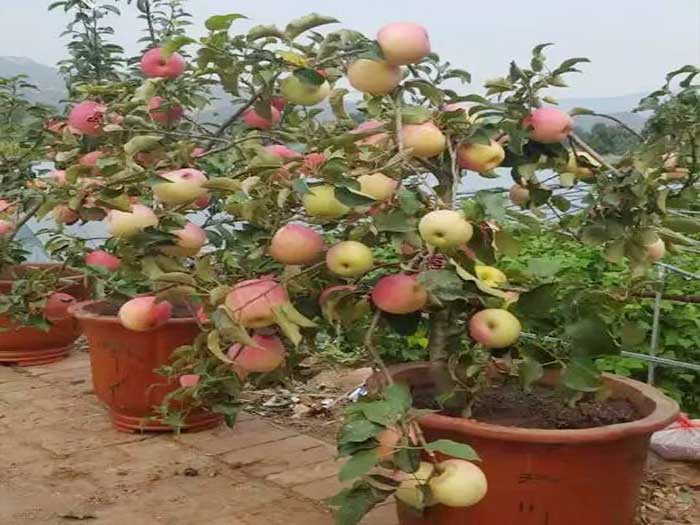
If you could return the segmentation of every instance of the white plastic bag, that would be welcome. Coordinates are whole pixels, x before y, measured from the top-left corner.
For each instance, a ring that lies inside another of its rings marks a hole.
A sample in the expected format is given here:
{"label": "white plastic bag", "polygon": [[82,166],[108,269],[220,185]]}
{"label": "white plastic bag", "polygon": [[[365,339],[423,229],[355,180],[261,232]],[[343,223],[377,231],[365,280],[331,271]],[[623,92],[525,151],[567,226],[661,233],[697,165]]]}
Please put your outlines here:
{"label": "white plastic bag", "polygon": [[669,460],[700,461],[700,419],[690,420],[685,414],[681,414],[676,422],[662,430],[654,433],[652,436],[650,445],[653,451],[663,458]]}

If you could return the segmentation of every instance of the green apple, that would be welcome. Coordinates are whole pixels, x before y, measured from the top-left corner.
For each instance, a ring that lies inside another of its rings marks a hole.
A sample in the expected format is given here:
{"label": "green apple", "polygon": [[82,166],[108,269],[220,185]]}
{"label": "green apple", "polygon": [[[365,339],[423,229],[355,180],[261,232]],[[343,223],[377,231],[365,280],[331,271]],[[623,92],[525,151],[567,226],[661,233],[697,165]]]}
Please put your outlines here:
{"label": "green apple", "polygon": [[347,214],[351,209],[336,199],[334,186],[329,185],[311,186],[310,192],[305,194],[302,198],[303,205],[306,211],[309,216],[327,219],[335,219]]}
{"label": "green apple", "polygon": [[358,277],[364,274],[372,268],[374,263],[372,251],[363,243],[356,241],[344,241],[335,245],[328,250],[326,257],[326,263],[331,272],[344,277]]}
{"label": "green apple", "polygon": [[485,265],[475,265],[475,272],[477,277],[489,287],[496,288],[507,282],[507,276],[500,270],[494,267]]}
{"label": "green apple", "polygon": [[474,464],[464,460],[456,459],[451,459],[439,463],[436,469],[438,474],[430,479],[429,484],[432,495],[436,502],[451,507],[469,507],[481,501],[487,493],[488,487],[486,477],[480,468]]}
{"label": "green apple", "polygon": [[280,81],[280,89],[281,95],[291,103],[306,106],[312,106],[317,104],[326,99],[330,93],[331,89],[329,84],[326,80],[320,85],[316,85],[304,82],[294,75],[292,75]]}
{"label": "green apple", "polygon": [[400,472],[399,477],[400,484],[395,493],[396,498],[406,505],[419,510],[429,506],[431,502],[426,497],[425,491],[427,488],[428,481],[434,472],[434,464],[426,462],[421,462],[417,471],[413,473]]}
{"label": "green apple", "polygon": [[470,223],[466,221],[460,213],[452,210],[436,210],[430,212],[421,218],[418,226],[420,234],[425,242],[435,247],[445,249],[454,248],[469,241],[473,234],[473,229]]}
{"label": "green apple", "polygon": [[515,343],[518,339],[522,329],[520,321],[511,313],[507,310],[495,308],[488,308],[478,312],[472,316],[469,322],[469,332],[471,337],[486,348],[495,349],[505,348]]}

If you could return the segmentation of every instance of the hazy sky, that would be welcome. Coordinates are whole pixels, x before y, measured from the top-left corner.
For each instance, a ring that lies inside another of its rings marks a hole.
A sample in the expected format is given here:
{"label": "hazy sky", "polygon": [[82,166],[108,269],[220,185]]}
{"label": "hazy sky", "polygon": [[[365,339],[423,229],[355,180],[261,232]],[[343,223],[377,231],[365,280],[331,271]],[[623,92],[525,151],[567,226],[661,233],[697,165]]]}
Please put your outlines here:
{"label": "hazy sky", "polygon": [[[484,79],[505,73],[511,58],[526,62],[532,45],[544,42],[556,42],[556,47],[550,48],[549,57],[560,60],[572,56],[587,56],[593,63],[584,66],[585,74],[570,78],[566,96],[612,96],[648,91],[661,85],[665,72],[688,63],[700,64],[700,0],[694,0],[499,0],[205,0],[190,0],[189,9],[195,16],[195,27],[199,33],[205,19],[210,15],[239,12],[248,16],[252,21],[236,22],[234,27],[246,28],[253,24],[285,24],[289,19],[314,11],[337,17],[346,26],[373,36],[381,25],[390,21],[407,20],[420,22],[428,28],[435,51],[458,67],[469,70],[480,85]],[[0,55],[27,56],[42,63],[53,64],[63,57],[63,42],[58,38],[67,20],[62,12],[45,12],[52,0],[0,0]],[[122,8],[128,15],[114,22],[118,42],[131,51],[136,51],[140,25],[135,19],[135,6]]]}

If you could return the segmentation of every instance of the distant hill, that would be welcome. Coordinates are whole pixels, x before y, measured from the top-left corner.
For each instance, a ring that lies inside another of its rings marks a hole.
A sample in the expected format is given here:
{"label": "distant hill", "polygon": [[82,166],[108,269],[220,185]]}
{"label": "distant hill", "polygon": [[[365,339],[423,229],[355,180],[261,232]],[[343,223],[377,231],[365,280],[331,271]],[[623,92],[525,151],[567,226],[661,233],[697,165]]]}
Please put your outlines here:
{"label": "distant hill", "polygon": [[[649,112],[635,113],[632,110],[637,107],[639,101],[648,93],[636,93],[634,94],[611,97],[587,98],[564,98],[559,100],[559,104],[562,109],[569,110],[578,107],[589,109],[598,113],[607,114],[620,120],[633,129],[638,131],[642,129],[646,121],[649,116]],[[594,116],[578,116],[574,118],[576,126],[588,130],[595,124],[599,122],[611,125],[615,124],[608,119]]]}
{"label": "distant hill", "polygon": [[60,101],[64,98],[66,93],[63,81],[56,68],[41,64],[25,57],[18,57],[0,56],[0,77],[10,77],[22,74],[28,75],[30,83],[36,84],[40,91],[29,90],[26,97],[34,102],[39,102],[54,105],[59,105]]}

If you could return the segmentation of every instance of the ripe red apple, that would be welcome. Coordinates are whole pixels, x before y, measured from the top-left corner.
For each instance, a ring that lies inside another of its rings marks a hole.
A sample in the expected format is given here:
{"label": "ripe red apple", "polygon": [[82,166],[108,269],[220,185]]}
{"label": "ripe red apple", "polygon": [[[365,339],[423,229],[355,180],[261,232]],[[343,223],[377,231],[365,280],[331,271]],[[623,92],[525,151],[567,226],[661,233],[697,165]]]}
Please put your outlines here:
{"label": "ripe red apple", "polygon": [[521,330],[521,323],[513,314],[506,310],[495,308],[488,308],[478,312],[472,316],[469,322],[469,331],[470,335],[473,339],[487,348],[497,349],[509,347],[518,340]]}
{"label": "ripe red apple", "polygon": [[360,58],[351,63],[347,71],[348,80],[351,85],[359,91],[373,95],[384,95],[389,93],[395,89],[400,83],[402,79],[402,72],[399,66],[391,65],[383,61]]}
{"label": "ripe red apple", "polygon": [[[356,142],[359,145],[380,145],[389,141],[390,137],[388,133],[384,132],[379,132],[372,135],[370,135]],[[374,120],[370,120],[360,124],[349,133],[360,133],[369,131],[384,127],[384,122]]]}
{"label": "ripe red apple", "polygon": [[511,186],[508,193],[510,199],[513,204],[521,206],[527,204],[530,199],[530,194],[528,188],[524,187],[516,183]]}
{"label": "ripe red apple", "polygon": [[379,172],[372,174],[366,174],[361,176],[357,179],[360,184],[360,191],[365,194],[379,201],[389,200],[395,193],[399,185],[398,181]]}
{"label": "ripe red apple", "polygon": [[372,302],[382,311],[393,314],[407,314],[420,310],[425,307],[428,300],[428,295],[427,291],[423,285],[419,283],[416,275],[397,274],[383,277],[377,282],[371,294]]}
{"label": "ripe red apple", "polygon": [[97,151],[90,152],[82,156],[78,161],[80,165],[92,168],[92,175],[99,176],[99,168],[97,168],[97,161],[107,155],[104,151],[96,150]]}
{"label": "ripe red apple", "polygon": [[234,363],[234,369],[243,379],[249,373],[261,373],[270,372],[278,368],[284,363],[286,352],[283,343],[277,336],[269,335],[256,334],[252,337],[257,346],[245,346],[238,343],[231,346],[228,350],[228,356]]}
{"label": "ripe red apple", "polygon": [[457,459],[449,459],[438,464],[436,470],[438,474],[430,479],[429,486],[432,494],[436,502],[451,507],[468,507],[476,504],[483,499],[487,492],[488,488],[486,477],[479,467],[468,461]]}
{"label": "ripe red apple", "polygon": [[133,331],[147,331],[155,329],[168,322],[172,314],[172,305],[167,301],[160,301],[154,296],[144,296],[131,299],[122,305],[118,313],[119,320],[124,327]]}
{"label": "ripe red apple", "polygon": [[234,285],[225,300],[225,305],[231,313],[235,321],[246,328],[257,328],[269,326],[275,323],[273,308],[288,303],[289,299],[286,291],[281,285],[271,278],[261,278],[242,281]]}
{"label": "ripe red apple", "polygon": [[157,199],[166,204],[170,204],[177,205],[190,203],[207,194],[207,189],[202,186],[207,180],[206,175],[198,170],[190,168],[186,168],[164,173],[159,175],[159,177],[169,182],[158,183],[153,186],[153,192]]}
{"label": "ripe red apple", "polygon": [[354,291],[358,288],[357,285],[333,285],[324,289],[319,296],[318,301],[320,306],[323,307],[326,302],[333,293],[338,292],[345,291],[350,292]]}
{"label": "ripe red apple", "polygon": [[474,143],[463,144],[458,150],[457,155],[458,163],[461,168],[478,172],[483,173],[493,170],[501,164],[505,158],[505,152],[502,146],[497,142],[492,140],[489,145]]}
{"label": "ripe red apple", "polygon": [[0,237],[6,237],[10,235],[14,230],[15,229],[15,225],[11,222],[3,219],[0,219]]}
{"label": "ripe red apple", "polygon": [[106,218],[107,228],[109,233],[112,237],[123,238],[127,238],[133,236],[148,227],[154,227],[158,225],[158,218],[152,209],[142,204],[132,204],[130,212],[125,212],[118,210],[110,210]]}
{"label": "ripe red apple", "polygon": [[324,248],[324,242],[323,238],[319,233],[307,226],[292,223],[281,227],[274,235],[271,241],[269,252],[272,258],[283,264],[290,265],[301,265],[313,263],[319,258]]}
{"label": "ripe red apple", "polygon": [[212,198],[211,194],[207,194],[198,198],[194,201],[193,206],[198,209],[203,209],[207,208],[210,203],[212,199]]}
{"label": "ripe red apple", "polygon": [[427,158],[439,155],[446,149],[447,143],[446,138],[440,129],[433,122],[427,122],[420,124],[406,124],[401,127],[401,134],[405,148],[411,148],[414,156],[422,158]]}
{"label": "ripe red apple", "polygon": [[199,384],[200,380],[200,374],[184,374],[179,377],[179,383],[182,388],[190,388],[195,386]]}
{"label": "ripe red apple", "polygon": [[271,103],[278,111],[282,112],[286,106],[288,102],[284,97],[280,96],[275,96],[271,98]]}
{"label": "ripe red apple", "polygon": [[48,173],[46,177],[58,186],[64,186],[69,185],[66,176],[66,170],[55,170]]}
{"label": "ripe red apple", "polygon": [[281,159],[286,160],[291,160],[298,159],[302,157],[302,155],[294,150],[284,145],[275,144],[263,147],[264,151]]}
{"label": "ripe red apple", "polygon": [[91,101],[84,101],[74,106],[70,112],[68,122],[70,127],[75,131],[84,135],[91,136],[98,136],[102,133],[103,129],[105,114],[107,108],[103,105],[97,102]]}
{"label": "ripe red apple", "polygon": [[44,317],[51,322],[57,322],[72,316],[68,313],[68,308],[78,302],[76,298],[71,295],[65,293],[55,292],[50,295],[47,299],[44,308]]}
{"label": "ripe red apple", "polygon": [[242,121],[251,128],[260,129],[268,129],[281,121],[281,114],[279,110],[272,105],[270,108],[271,117],[267,118],[261,115],[252,108],[247,109],[243,114]]}
{"label": "ripe red apple", "polygon": [[557,108],[551,107],[542,107],[536,109],[527,117],[523,121],[523,126],[531,128],[530,134],[530,138],[535,141],[543,143],[556,143],[564,140],[573,132],[573,122],[570,116],[565,112]]}
{"label": "ripe red apple", "polygon": [[436,210],[430,212],[423,216],[419,222],[419,233],[425,242],[437,248],[448,249],[455,248],[469,241],[473,234],[473,228],[470,223],[465,220],[461,213],[453,210]]}
{"label": "ripe red apple", "polygon": [[308,173],[314,173],[325,163],[327,159],[325,153],[309,153],[304,156],[303,169]]}
{"label": "ripe red apple", "polygon": [[198,225],[192,223],[188,223],[182,228],[172,232],[177,238],[174,246],[166,246],[160,249],[168,255],[179,257],[191,257],[197,255],[206,242],[207,238],[206,232]]}
{"label": "ripe red apple", "polygon": [[145,77],[156,77],[174,79],[180,76],[184,72],[186,64],[184,58],[178,53],[172,53],[167,60],[163,58],[163,50],[160,48],[153,48],[146,52],[141,59],[141,70]]}
{"label": "ripe red apple", "polygon": [[85,263],[90,266],[97,266],[102,267],[110,271],[117,271],[121,265],[121,259],[103,250],[95,250],[88,254],[85,259]]}
{"label": "ripe red apple", "polygon": [[362,243],[357,241],[344,241],[335,245],[328,250],[326,257],[327,266],[332,273],[346,277],[358,277],[368,272],[374,265],[373,254],[369,247]]}
{"label": "ripe red apple", "polygon": [[71,225],[75,223],[79,220],[79,216],[77,212],[71,209],[66,205],[59,205],[54,208],[52,212],[52,216],[55,222],[59,224]]}
{"label": "ripe red apple", "polygon": [[389,64],[400,65],[414,64],[420,62],[425,56],[429,54],[431,49],[429,36],[426,29],[421,25],[411,22],[397,22],[388,24],[381,28],[377,35],[377,40],[382,51],[384,57]]}
{"label": "ripe red apple", "polygon": [[184,110],[181,105],[173,103],[169,103],[163,98],[159,96],[154,96],[149,101],[148,106],[149,114],[154,122],[169,126],[181,119],[184,114]]}

